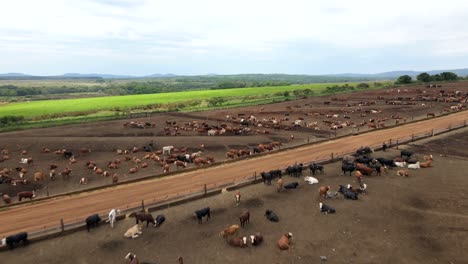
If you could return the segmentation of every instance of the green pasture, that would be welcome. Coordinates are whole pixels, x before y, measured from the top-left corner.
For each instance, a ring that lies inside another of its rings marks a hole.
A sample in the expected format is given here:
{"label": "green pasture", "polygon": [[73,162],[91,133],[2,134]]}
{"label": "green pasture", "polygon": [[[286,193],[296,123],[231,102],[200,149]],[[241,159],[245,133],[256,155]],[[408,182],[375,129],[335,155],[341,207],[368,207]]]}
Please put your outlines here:
{"label": "green pasture", "polygon": [[288,91],[310,89],[314,92],[319,92],[334,84],[327,83],[325,84],[316,84],[268,87],[242,88],[215,90],[189,91],[182,92],[166,93],[119,96],[114,96],[76,99],[49,100],[14,103],[0,105],[0,116],[18,116],[31,117],[51,114],[73,112],[100,111],[113,109],[117,107],[123,109],[155,104],[167,104],[183,102],[187,102],[193,100],[204,100],[216,97],[223,97],[229,100],[229,98],[246,98],[250,96],[255,97],[269,95],[272,97],[277,93]]}

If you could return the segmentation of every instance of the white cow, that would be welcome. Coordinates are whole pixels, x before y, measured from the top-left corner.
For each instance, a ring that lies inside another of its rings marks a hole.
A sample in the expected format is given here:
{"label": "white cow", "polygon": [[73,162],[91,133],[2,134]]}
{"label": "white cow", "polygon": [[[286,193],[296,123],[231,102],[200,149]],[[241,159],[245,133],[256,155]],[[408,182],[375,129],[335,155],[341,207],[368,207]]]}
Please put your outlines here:
{"label": "white cow", "polygon": [[170,154],[172,149],[175,147],[173,146],[165,146],[161,149],[163,150],[163,154],[165,154],[167,152],[169,154]]}
{"label": "white cow", "polygon": [[414,164],[409,164],[408,167],[408,169],[420,169],[420,163],[418,162]]}
{"label": "white cow", "polygon": [[142,234],[142,228],[137,224],[127,230],[124,235],[125,238],[131,238],[133,239],[137,237],[141,234]]}
{"label": "white cow", "polygon": [[402,168],[406,167],[407,163],[403,161],[404,162],[394,162],[397,167],[401,167]]}
{"label": "white cow", "polygon": [[108,221],[113,229],[114,227],[114,225],[116,221],[116,217],[119,213],[120,215],[120,210],[118,209],[112,209],[109,213],[107,223]]}
{"label": "white cow", "polygon": [[318,179],[315,178],[310,176],[306,176],[304,179],[307,183],[312,184],[318,183]]}

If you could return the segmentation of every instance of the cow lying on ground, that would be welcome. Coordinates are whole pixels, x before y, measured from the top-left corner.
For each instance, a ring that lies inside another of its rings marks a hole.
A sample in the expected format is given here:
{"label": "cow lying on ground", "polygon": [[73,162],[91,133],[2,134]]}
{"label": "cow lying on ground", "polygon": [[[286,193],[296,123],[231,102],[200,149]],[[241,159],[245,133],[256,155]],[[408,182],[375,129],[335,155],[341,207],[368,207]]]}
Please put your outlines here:
{"label": "cow lying on ground", "polygon": [[358,200],[358,194],[354,192],[342,185],[339,185],[339,189],[338,192],[342,193],[346,199],[357,200]]}
{"label": "cow lying on ground", "polygon": [[125,238],[131,238],[133,239],[137,237],[141,234],[142,234],[142,227],[137,224],[127,230],[124,235]]}
{"label": "cow lying on ground", "polygon": [[281,237],[278,242],[278,247],[279,245],[280,250],[285,250],[289,249],[289,246],[291,242],[290,240],[293,238],[293,234],[289,232],[281,236]]}
{"label": "cow lying on ground", "polygon": [[2,245],[5,245],[12,249],[18,244],[23,241],[23,245],[25,245],[29,242],[27,238],[28,238],[28,233],[26,232],[21,232],[14,235],[11,235],[3,239],[2,240]]}
{"label": "cow lying on ground", "polygon": [[322,203],[319,203],[320,212],[326,214],[330,213],[331,214],[336,212],[335,208],[332,207]]}
{"label": "cow lying on ground", "polygon": [[408,171],[406,170],[398,170],[397,173],[398,176],[403,176],[408,177],[409,175]]}
{"label": "cow lying on ground", "polygon": [[218,234],[220,235],[218,236],[222,236],[224,238],[228,238],[229,236],[233,236],[238,233],[239,225],[231,225],[231,226],[226,228]]}
{"label": "cow lying on ground", "polygon": [[292,182],[284,185],[284,189],[296,189],[298,187],[299,183],[297,182]]}
{"label": "cow lying on ground", "polygon": [[330,186],[321,186],[319,189],[319,195],[324,198],[326,198],[326,195],[329,190],[330,190]]}
{"label": "cow lying on ground", "polygon": [[253,246],[257,246],[262,243],[263,239],[263,236],[258,232],[256,233],[254,234],[256,235],[250,235],[250,241]]}
{"label": "cow lying on ground", "polygon": [[279,222],[279,218],[278,215],[277,215],[271,210],[266,210],[265,213],[265,217],[270,221],[275,222]]}
{"label": "cow lying on ground", "polygon": [[247,237],[241,237],[243,238],[237,237],[233,237],[227,242],[232,246],[238,247],[242,247],[242,248],[247,246]]}

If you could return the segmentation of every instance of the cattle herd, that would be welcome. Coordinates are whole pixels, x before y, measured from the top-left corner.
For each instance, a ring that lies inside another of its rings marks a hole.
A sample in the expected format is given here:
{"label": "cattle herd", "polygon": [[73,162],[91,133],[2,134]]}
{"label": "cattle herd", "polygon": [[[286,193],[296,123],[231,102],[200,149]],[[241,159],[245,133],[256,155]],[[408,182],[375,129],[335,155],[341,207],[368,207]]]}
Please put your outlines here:
{"label": "cattle herd", "polygon": [[[87,184],[91,177],[108,177],[112,183],[118,183],[119,179],[117,171],[122,163],[132,164],[128,174],[137,173],[152,164],[161,167],[162,173],[187,167],[190,163],[197,167],[212,163],[216,160],[209,156],[203,156],[205,149],[204,145],[200,145],[198,149],[189,151],[186,147],[179,148],[172,145],[157,147],[152,142],[142,146],[135,146],[125,149],[115,149],[115,158],[102,163],[87,159],[87,155],[92,152],[91,148],[83,147],[77,151],[65,149],[51,150],[43,146],[39,155],[58,155],[68,162],[69,166],[57,166],[57,164],[48,164],[47,170],[33,172],[28,179],[29,168],[34,164],[34,156],[25,150],[21,152],[17,168],[3,168],[0,172],[0,183],[16,185],[26,185],[47,180],[54,181],[59,175],[64,180],[73,180],[73,164],[81,164],[87,168],[93,176],[83,176],[76,180],[77,184]],[[368,187],[364,179],[371,176],[382,176],[391,172],[404,177],[410,177],[410,169],[430,168],[433,163],[433,155],[425,155],[418,159],[411,151],[402,150],[399,156],[391,159],[376,156],[370,147],[359,147],[354,154],[344,157],[341,163],[341,171],[343,175],[354,176],[357,186],[345,183],[335,187],[329,186],[319,186],[318,191],[319,202],[318,206],[320,213],[326,215],[338,213],[332,205],[340,197],[350,200],[358,200],[361,195],[368,195]],[[179,125],[174,121],[167,121],[164,130],[167,135],[179,135],[185,130],[209,136],[228,135],[239,135],[251,133],[269,134],[271,129],[293,130],[299,127],[321,129],[319,123],[301,118],[290,120],[286,117],[280,118],[258,118],[254,116],[239,115],[236,117],[227,115],[225,122],[218,126],[210,125],[206,122],[187,122]],[[308,168],[308,174],[304,179],[307,184],[318,183],[317,175],[326,175],[324,165],[313,162],[306,164],[302,163],[292,164],[286,168],[261,172],[260,175],[266,187],[276,178],[276,192],[287,193],[295,190],[299,192],[302,186],[297,179],[304,175]],[[258,232],[240,235],[244,227],[250,223],[252,212],[246,211],[238,216],[239,224],[229,224],[219,233],[230,246],[242,248],[261,245],[264,240],[263,235]],[[442,101],[456,104],[449,107],[447,111],[460,110],[465,107],[466,94],[462,93],[439,91],[439,96],[428,96],[421,90],[420,95],[415,98],[407,98],[403,96],[379,98],[389,105],[410,104],[421,102],[429,104],[433,101]],[[313,113],[309,116],[324,116],[328,118],[324,122],[330,131],[349,126],[368,126],[372,128],[385,126],[383,122],[389,119],[404,120],[402,116],[392,115],[387,118],[367,118],[357,125],[346,118],[351,112],[344,110],[340,113]],[[143,234],[142,222],[146,222],[146,229],[151,223],[154,228],[160,228],[167,216],[160,214],[154,218],[150,212],[138,212],[134,214],[136,222],[125,232],[124,237],[134,239]],[[237,158],[275,150],[281,147],[282,143],[278,141],[256,144],[252,148],[230,149],[224,154],[227,159]],[[28,244],[28,233],[21,232],[2,239],[2,243],[12,248],[22,243]],[[212,216],[213,210],[208,206],[194,210],[194,217],[199,224],[208,223]],[[286,231],[278,238],[277,245],[280,250],[288,250],[293,240],[293,234]],[[88,233],[102,222],[101,216],[94,214],[84,219]],[[124,128],[137,128],[141,129],[154,128],[154,123],[132,121],[124,124]],[[274,223],[279,222],[281,213],[269,209],[264,212],[265,219]],[[17,200],[33,199],[37,196],[34,190],[17,192]],[[380,109],[364,110],[360,111],[361,117],[381,113]],[[113,209],[109,214],[108,222],[113,226],[119,210]],[[129,253],[124,257],[132,263],[139,263],[136,254]],[[371,101],[363,101],[356,105],[349,105],[349,107],[371,106],[376,104]],[[10,159],[9,149],[1,149],[2,161]],[[241,203],[240,190],[235,193],[236,207]],[[8,204],[13,201],[9,195],[3,194],[3,201]],[[283,178],[286,174],[294,180],[286,183]],[[345,98],[334,97],[331,101],[346,101]],[[429,112],[426,117],[435,117],[435,113]],[[183,257],[178,257],[179,263],[183,263]],[[336,121],[340,118],[346,120]]]}

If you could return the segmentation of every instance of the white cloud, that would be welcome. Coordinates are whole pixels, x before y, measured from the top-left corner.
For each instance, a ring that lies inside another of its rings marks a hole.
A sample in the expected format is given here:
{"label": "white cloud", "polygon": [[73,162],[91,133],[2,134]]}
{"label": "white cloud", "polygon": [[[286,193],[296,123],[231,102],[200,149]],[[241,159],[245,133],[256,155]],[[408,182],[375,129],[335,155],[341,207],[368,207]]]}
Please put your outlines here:
{"label": "white cloud", "polygon": [[[0,53],[17,53],[20,61],[22,52],[45,56],[71,56],[80,55],[106,57],[110,60],[135,63],[143,57],[174,60],[183,65],[183,57],[223,57],[227,59],[246,58],[263,61],[280,55],[309,58],[313,55],[327,57],[330,50],[336,49],[337,53],[366,55],[371,49],[375,57],[375,50],[406,50],[411,53],[423,50],[436,56],[457,55],[468,56],[468,33],[465,29],[468,0],[447,0],[442,3],[433,1],[409,1],[333,0],[323,1],[291,0],[287,1],[261,0],[216,1],[212,0],[187,1],[177,0],[168,1],[122,0],[41,0],[16,0],[1,3],[2,15],[0,19]],[[9,71],[7,63],[0,63],[0,71]],[[417,50],[417,45],[423,45],[424,49]],[[302,48],[294,51],[298,43]],[[323,51],[315,49],[326,47]]]}

